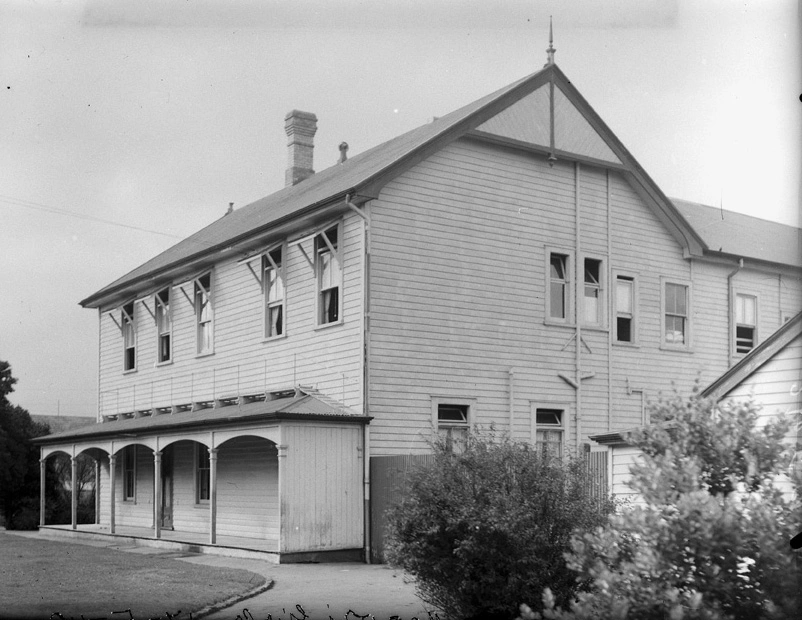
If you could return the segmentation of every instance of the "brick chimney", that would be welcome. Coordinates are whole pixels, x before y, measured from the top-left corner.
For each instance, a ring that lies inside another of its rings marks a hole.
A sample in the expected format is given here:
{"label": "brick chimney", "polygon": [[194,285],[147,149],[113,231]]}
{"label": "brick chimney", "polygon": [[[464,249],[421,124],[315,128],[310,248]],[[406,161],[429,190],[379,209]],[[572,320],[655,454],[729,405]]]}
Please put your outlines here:
{"label": "brick chimney", "polygon": [[317,119],[315,114],[292,109],[285,117],[285,128],[288,138],[288,163],[285,175],[285,186],[295,185],[314,174],[313,163],[313,139],[317,129]]}

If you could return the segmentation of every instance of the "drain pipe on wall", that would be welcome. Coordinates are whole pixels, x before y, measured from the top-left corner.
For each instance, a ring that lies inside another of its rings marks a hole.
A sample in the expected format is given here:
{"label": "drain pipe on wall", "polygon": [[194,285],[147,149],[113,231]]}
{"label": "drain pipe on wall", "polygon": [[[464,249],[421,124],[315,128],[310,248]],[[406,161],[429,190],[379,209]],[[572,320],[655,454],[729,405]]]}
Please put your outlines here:
{"label": "drain pipe on wall", "polygon": [[735,354],[734,345],[734,335],[733,337],[735,323],[734,292],[733,279],[744,267],[744,262],[743,258],[739,258],[737,267],[727,276],[728,292],[728,336],[729,366],[732,366]]}
{"label": "drain pipe on wall", "polygon": [[[370,268],[370,215],[368,211],[367,202],[361,209],[351,201],[351,193],[345,195],[345,204],[363,220],[363,275],[362,279],[363,293],[363,314],[362,337],[363,354],[362,360],[363,406],[363,415],[369,416],[369,390],[368,386],[369,368],[370,298],[369,282]],[[367,422],[363,427],[363,519],[364,557],[367,564],[371,564],[370,509],[371,492],[370,483],[370,426]]]}
{"label": "drain pipe on wall", "polygon": [[514,383],[515,369],[511,367],[508,371],[509,404],[509,433],[510,439],[513,439],[514,421]]}

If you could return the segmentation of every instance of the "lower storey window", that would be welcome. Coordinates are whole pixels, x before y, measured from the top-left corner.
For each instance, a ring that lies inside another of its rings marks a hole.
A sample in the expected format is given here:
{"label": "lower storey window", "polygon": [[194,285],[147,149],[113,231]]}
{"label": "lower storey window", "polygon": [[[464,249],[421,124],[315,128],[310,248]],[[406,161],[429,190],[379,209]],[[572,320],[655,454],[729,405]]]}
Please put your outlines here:
{"label": "lower storey window", "polygon": [[535,439],[536,449],[541,453],[558,457],[562,457],[563,453],[563,442],[564,436],[563,417],[564,411],[561,409],[541,408],[537,408],[535,415],[536,430]]}
{"label": "lower storey window", "polygon": [[204,445],[198,445],[196,455],[196,504],[210,501],[210,458],[209,451]]}
{"label": "lower storey window", "polygon": [[470,405],[465,403],[457,404],[459,403],[439,402],[436,407],[436,419],[438,432],[440,436],[445,438],[448,447],[452,449],[465,443],[469,426]]}
{"label": "lower storey window", "polygon": [[126,446],[123,452],[123,499],[127,501],[134,501],[136,496],[136,455],[137,457],[136,445]]}

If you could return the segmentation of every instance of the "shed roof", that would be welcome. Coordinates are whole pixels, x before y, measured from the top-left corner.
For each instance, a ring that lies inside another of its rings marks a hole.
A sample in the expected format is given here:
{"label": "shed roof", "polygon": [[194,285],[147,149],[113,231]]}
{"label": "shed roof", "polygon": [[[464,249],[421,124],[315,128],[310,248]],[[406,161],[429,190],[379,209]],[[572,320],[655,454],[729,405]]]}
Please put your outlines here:
{"label": "shed roof", "polygon": [[711,252],[726,254],[741,258],[749,258],[787,265],[802,267],[802,229],[792,226],[693,202],[672,198],[674,204],[705,242]]}
{"label": "shed roof", "polygon": [[262,401],[167,414],[154,414],[142,417],[128,418],[93,424],[34,439],[34,443],[45,445],[73,440],[124,435],[145,435],[179,428],[186,429],[197,427],[215,427],[256,422],[270,422],[280,420],[318,420],[341,421],[362,424],[368,423],[372,418],[360,415],[348,408],[322,396],[300,392],[293,397]]}
{"label": "shed roof", "polygon": [[375,198],[384,183],[457,138],[471,133],[487,121],[546,84],[554,84],[573,111],[564,121],[578,125],[582,123],[596,133],[617,162],[613,167],[620,169],[631,180],[650,206],[684,248],[695,254],[701,254],[704,244],[682,215],[651,179],[556,65],[551,64],[538,71],[459,109],[313,175],[300,183],[286,188],[226,215],[81,301],[84,307],[99,307],[122,303],[124,298],[147,293],[154,285],[165,282],[195,262],[208,261],[207,268],[219,253],[245,245],[296,219],[307,217],[325,207],[343,203],[347,196],[358,196],[363,200]]}
{"label": "shed roof", "polygon": [[794,340],[802,335],[802,312],[799,312],[765,340],[753,349],[738,362],[708,386],[701,392],[702,396],[721,399],[787,346]]}

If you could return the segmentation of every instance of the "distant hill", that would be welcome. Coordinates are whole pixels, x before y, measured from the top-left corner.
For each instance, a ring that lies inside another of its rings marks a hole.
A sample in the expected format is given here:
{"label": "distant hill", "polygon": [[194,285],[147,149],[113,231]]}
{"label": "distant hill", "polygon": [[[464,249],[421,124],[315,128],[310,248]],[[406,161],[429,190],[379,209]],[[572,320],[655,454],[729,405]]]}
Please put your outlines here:
{"label": "distant hill", "polygon": [[51,434],[59,433],[65,431],[93,424],[97,421],[95,417],[81,416],[64,416],[42,415],[30,415],[34,422],[48,424],[50,428]]}

